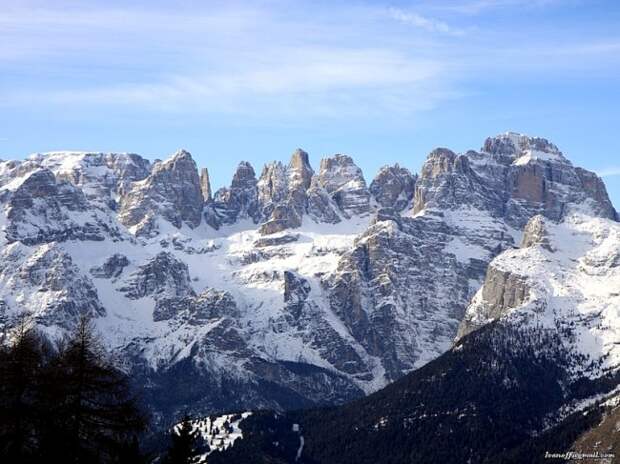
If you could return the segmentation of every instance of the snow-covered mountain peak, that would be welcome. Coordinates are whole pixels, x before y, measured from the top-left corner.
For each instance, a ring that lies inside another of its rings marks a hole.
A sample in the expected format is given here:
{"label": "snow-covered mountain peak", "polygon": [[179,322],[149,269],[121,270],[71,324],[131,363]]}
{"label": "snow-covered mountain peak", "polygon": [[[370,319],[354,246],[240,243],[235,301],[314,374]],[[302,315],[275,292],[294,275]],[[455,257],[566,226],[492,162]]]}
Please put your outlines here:
{"label": "snow-covered mountain peak", "polygon": [[181,148],[174,153],[171,157],[172,160],[186,159],[190,159],[193,160],[191,153],[185,149]]}
{"label": "snow-covered mountain peak", "polygon": [[546,139],[538,137],[532,137],[527,135],[514,132],[507,132],[494,137],[487,138],[482,148],[482,152],[494,155],[505,155],[511,157],[514,165],[523,165],[537,161],[561,163],[566,164],[570,164],[570,160],[566,159],[558,147]]}
{"label": "snow-covered mountain peak", "polygon": [[124,153],[72,152],[55,152],[32,157],[39,165],[51,170],[59,180],[65,180],[80,188],[84,193],[93,206],[103,209],[116,210],[121,197],[127,193],[132,183],[146,178],[151,170],[150,162],[136,154]]}

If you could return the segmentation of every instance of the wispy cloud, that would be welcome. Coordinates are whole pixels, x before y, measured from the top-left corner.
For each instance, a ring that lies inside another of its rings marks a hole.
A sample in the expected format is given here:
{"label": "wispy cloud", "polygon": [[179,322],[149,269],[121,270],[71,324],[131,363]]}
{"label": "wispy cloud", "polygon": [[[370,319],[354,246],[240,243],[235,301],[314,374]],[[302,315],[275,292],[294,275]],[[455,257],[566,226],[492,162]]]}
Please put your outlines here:
{"label": "wispy cloud", "polygon": [[561,3],[574,3],[576,0],[466,0],[464,1],[449,2],[443,3],[438,3],[433,6],[438,10],[450,11],[467,15],[477,15],[492,10],[503,8],[539,8]]}
{"label": "wispy cloud", "polygon": [[608,167],[597,171],[597,174],[601,177],[607,177],[620,176],[620,167]]}
{"label": "wispy cloud", "polygon": [[411,25],[423,29],[427,31],[453,35],[464,35],[464,30],[449,26],[446,22],[430,18],[413,11],[406,11],[402,9],[393,7],[388,9],[388,15],[393,19],[405,24]]}
{"label": "wispy cloud", "polygon": [[[141,7],[112,7],[98,6],[94,1],[92,7],[63,6],[60,1],[58,7],[41,6],[29,8],[19,6],[5,9],[0,17],[0,57],[20,61],[53,57],[58,57],[68,61],[89,53],[102,60],[114,55],[119,58],[129,55],[136,59],[148,44],[152,48],[148,51],[159,54],[184,47],[190,52],[210,43],[214,46],[226,42],[233,43],[257,32],[257,26],[266,23],[263,11],[247,6],[233,8],[217,7],[202,10],[164,9]],[[143,59],[153,58],[147,54]]]}
{"label": "wispy cloud", "polygon": [[[302,14],[289,13],[277,8],[258,9],[247,5],[231,7],[218,5],[211,8],[173,11],[102,8],[77,11],[73,14],[43,8],[31,11],[16,8],[0,18],[0,41],[12,46],[0,47],[0,57],[31,72],[34,62],[41,66],[40,73],[57,72],[66,74],[69,79],[57,81],[53,79],[35,87],[14,88],[4,94],[0,91],[1,105],[84,105],[100,107],[144,107],[157,110],[222,112],[264,115],[318,115],[363,116],[393,112],[408,114],[434,107],[437,102],[458,94],[448,82],[444,59],[432,56],[430,42],[425,44],[429,52],[408,48],[416,42],[408,39],[408,46],[396,45],[390,40],[389,28],[379,22],[371,9],[335,8],[325,11],[315,10],[313,20]],[[420,28],[425,35],[442,28],[440,24],[433,26],[429,23]]]}
{"label": "wispy cloud", "polygon": [[[274,117],[306,115],[345,117],[368,117],[413,115],[472,92],[467,83],[505,76],[515,79],[545,73],[549,76],[585,69],[592,74],[596,66],[616,66],[620,39],[592,36],[589,42],[575,42],[574,36],[564,37],[556,31],[535,31],[545,36],[529,40],[528,23],[509,28],[491,26],[476,28],[476,19],[455,13],[493,7],[524,4],[527,0],[460,0],[440,3],[445,10],[435,6],[438,2],[419,2],[416,10],[379,5],[362,7],[353,3],[326,4],[300,1],[295,11],[283,6],[286,2],[209,2],[208,7],[192,2],[171,9],[164,3],[115,6],[94,2],[89,7],[58,1],[53,8],[45,1],[27,9],[17,2],[0,15],[0,73],[3,77],[0,99],[2,107],[58,107],[138,109],[194,112],[199,111]],[[539,4],[559,0],[533,0]],[[408,27],[395,27],[394,20]]]}
{"label": "wispy cloud", "polygon": [[323,116],[336,115],[346,116],[363,111],[409,113],[431,108],[437,101],[455,95],[442,88],[440,76],[443,70],[441,63],[422,59],[413,59],[405,55],[384,50],[366,49],[330,49],[313,47],[309,48],[280,49],[270,57],[263,55],[259,63],[251,61],[233,69],[229,67],[208,73],[175,74],[156,82],[94,86],[79,89],[18,93],[10,96],[15,102],[32,103],[43,100],[54,104],[119,105],[145,105],[153,108],[183,111],[189,110],[217,111],[245,113],[261,109],[282,114],[296,113],[303,106],[305,115],[318,114]]}

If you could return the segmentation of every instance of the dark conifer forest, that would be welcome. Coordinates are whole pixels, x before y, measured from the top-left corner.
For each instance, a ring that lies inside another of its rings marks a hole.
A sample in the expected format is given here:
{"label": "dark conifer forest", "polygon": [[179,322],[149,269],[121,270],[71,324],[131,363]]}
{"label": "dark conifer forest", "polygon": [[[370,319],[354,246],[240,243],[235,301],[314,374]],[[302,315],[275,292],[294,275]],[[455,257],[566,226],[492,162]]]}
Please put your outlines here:
{"label": "dark conifer forest", "polygon": [[90,320],[83,317],[73,333],[58,344],[52,345],[25,320],[20,320],[9,341],[6,334],[0,349],[0,462],[25,464],[45,462],[84,463],[134,463],[147,462],[139,447],[139,441],[147,426],[147,417],[142,411],[125,374],[116,367],[102,348]]}

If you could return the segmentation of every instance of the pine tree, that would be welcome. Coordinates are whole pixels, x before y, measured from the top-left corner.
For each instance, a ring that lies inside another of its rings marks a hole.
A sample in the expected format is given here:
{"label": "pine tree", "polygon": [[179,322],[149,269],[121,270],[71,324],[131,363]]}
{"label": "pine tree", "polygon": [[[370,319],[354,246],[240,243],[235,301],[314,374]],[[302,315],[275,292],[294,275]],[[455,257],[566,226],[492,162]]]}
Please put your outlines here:
{"label": "pine tree", "polygon": [[24,463],[36,461],[37,439],[35,432],[40,410],[37,400],[38,374],[43,361],[42,339],[31,327],[31,323],[26,316],[20,316],[17,321],[15,329],[12,334],[12,340],[7,344],[0,345],[0,419],[0,457],[3,462],[19,462]]}
{"label": "pine tree", "polygon": [[170,432],[171,445],[164,464],[193,464],[198,461],[196,447],[196,439],[197,431],[192,431],[193,427],[189,415],[185,415],[181,423]]}
{"label": "pine tree", "polygon": [[48,414],[49,427],[46,443],[49,448],[45,451],[51,456],[62,457],[64,462],[77,464],[99,462],[111,462],[116,460],[118,452],[124,445],[133,441],[134,437],[144,429],[146,422],[131,394],[126,377],[109,363],[93,328],[92,321],[86,317],[82,317],[70,338],[58,348],[58,354],[48,367],[46,374],[46,384],[47,403],[51,405]]}
{"label": "pine tree", "polygon": [[37,462],[60,462],[73,464],[92,463],[136,464],[144,461],[137,438],[146,426],[146,419],[141,413],[131,392],[126,375],[119,371],[107,357],[94,332],[92,322],[86,317],[82,318],[73,334],[54,349],[44,337],[35,330],[27,317],[19,317],[12,327],[0,335],[0,462],[27,464]]}

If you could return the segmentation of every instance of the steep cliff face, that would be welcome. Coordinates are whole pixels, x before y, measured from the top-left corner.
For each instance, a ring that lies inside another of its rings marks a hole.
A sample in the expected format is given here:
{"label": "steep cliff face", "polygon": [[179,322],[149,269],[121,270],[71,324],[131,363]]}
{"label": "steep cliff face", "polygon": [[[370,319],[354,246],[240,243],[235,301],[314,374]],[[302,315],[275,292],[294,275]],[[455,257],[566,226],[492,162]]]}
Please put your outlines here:
{"label": "steep cliff face", "polygon": [[157,234],[158,230],[157,221],[160,217],[178,229],[184,224],[191,228],[198,227],[201,221],[203,206],[203,199],[200,181],[195,162],[187,151],[180,150],[171,159],[155,165],[150,175],[142,181],[134,182],[126,195],[122,196],[118,220],[137,236],[152,236]]}
{"label": "steep cliff face", "polygon": [[[589,241],[613,236],[616,214],[598,177],[574,166],[549,142],[512,133],[487,139],[482,150],[457,154],[445,148],[432,151],[418,176],[399,166],[383,167],[369,186],[351,157],[340,154],[324,159],[315,173],[304,150],[296,150],[288,163],[269,163],[258,178],[249,162],[239,164],[230,185],[213,193],[207,171],[199,172],[189,153],[181,150],[169,159],[152,164],[135,155],[66,153],[33,156],[23,162],[0,162],[0,249],[5,263],[0,274],[0,323],[10,326],[16,315],[26,310],[53,337],[60,336],[83,313],[93,314],[109,348],[127,359],[139,378],[152,387],[149,394],[163,415],[173,415],[190,404],[198,411],[267,407],[278,409],[341,402],[373,391],[440,356],[452,346],[455,338],[494,320],[509,317],[514,308],[539,305],[542,284],[526,274],[531,265],[508,266],[508,256],[532,253],[552,262],[561,254],[562,243],[556,236],[569,228],[579,239],[597,224],[606,224]],[[581,278],[614,279],[617,262],[611,238],[599,252],[570,256],[569,263]],[[164,389],[185,379],[193,386],[168,398]],[[618,308],[614,294],[608,293],[609,308]],[[552,288],[560,288],[566,275],[562,272]],[[47,266],[55,270],[56,278],[42,270]],[[573,217],[589,217],[578,226]],[[571,293],[567,302],[582,301]]]}
{"label": "steep cliff face", "polygon": [[308,214],[311,219],[317,222],[332,224],[340,223],[342,220],[341,214],[338,206],[326,190],[322,186],[318,177],[318,176],[313,177],[309,188],[307,192],[308,196]]}
{"label": "steep cliff face", "polygon": [[279,162],[274,162],[265,166],[257,183],[258,197],[259,203],[263,206],[262,217],[268,217],[274,206],[285,201],[288,195],[288,174],[284,165]]}
{"label": "steep cliff face", "polygon": [[470,151],[460,156],[446,149],[437,149],[430,154],[417,183],[414,213],[429,208],[449,210],[468,205],[487,212],[493,217],[500,218],[512,227],[523,229],[531,217],[539,214],[552,220],[559,221],[576,208],[589,209],[594,215],[614,219],[616,215],[601,180],[594,174],[573,166],[554,145],[544,139],[528,137],[520,134],[508,133],[486,140],[481,152]]}
{"label": "steep cliff face", "polygon": [[190,283],[190,279],[188,267],[185,263],[176,258],[170,252],[161,252],[146,263],[139,266],[137,270],[128,276],[123,287],[118,289],[131,299],[138,299],[148,296],[152,296],[157,299],[162,296],[169,297],[183,297],[194,293]]}
{"label": "steep cliff face", "polygon": [[386,378],[393,380],[433,358],[448,349],[463,312],[462,302],[467,300],[470,290],[464,267],[453,254],[444,253],[453,236],[444,222],[425,218],[411,219],[403,218],[400,224],[393,220],[379,221],[367,229],[355,242],[352,250],[342,257],[335,272],[325,277],[322,282],[328,292],[330,307],[369,354],[380,359]]}

